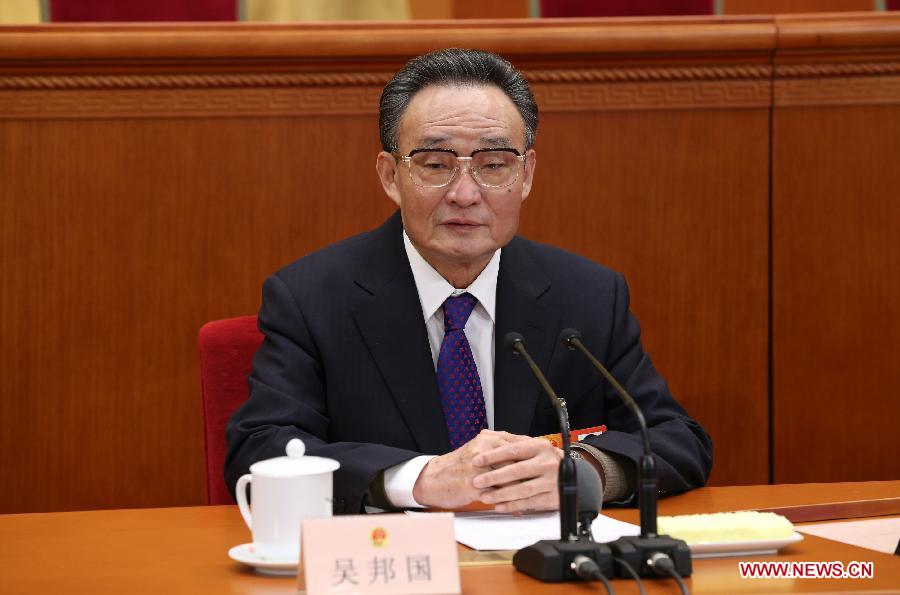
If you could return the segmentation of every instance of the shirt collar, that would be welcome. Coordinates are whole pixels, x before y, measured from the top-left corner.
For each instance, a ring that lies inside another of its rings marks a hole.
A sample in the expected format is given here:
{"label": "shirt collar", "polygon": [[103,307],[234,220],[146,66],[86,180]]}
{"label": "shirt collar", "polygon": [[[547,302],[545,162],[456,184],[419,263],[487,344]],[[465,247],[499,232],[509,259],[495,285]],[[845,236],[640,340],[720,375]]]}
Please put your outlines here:
{"label": "shirt collar", "polygon": [[451,295],[466,292],[472,294],[484,308],[491,320],[495,322],[496,289],[499,270],[500,250],[496,250],[487,265],[471,285],[462,290],[457,290],[449,283],[425,260],[414,246],[404,229],[403,234],[404,246],[408,260],[410,264],[423,311],[424,319],[428,321]]}

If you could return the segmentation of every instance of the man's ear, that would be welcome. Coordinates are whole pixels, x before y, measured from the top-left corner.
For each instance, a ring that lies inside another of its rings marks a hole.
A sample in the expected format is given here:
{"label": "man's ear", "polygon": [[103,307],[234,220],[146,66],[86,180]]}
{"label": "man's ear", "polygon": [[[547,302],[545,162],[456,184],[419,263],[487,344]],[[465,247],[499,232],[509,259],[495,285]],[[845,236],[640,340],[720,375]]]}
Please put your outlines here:
{"label": "man's ear", "polygon": [[522,193],[522,200],[524,201],[529,194],[532,186],[533,179],[536,162],[536,154],[534,149],[529,149],[525,154],[526,159],[525,160]]}
{"label": "man's ear", "polygon": [[376,162],[376,168],[377,174],[385,192],[390,199],[400,207],[400,192],[397,183],[398,163],[394,156],[387,152],[383,151],[377,155]]}

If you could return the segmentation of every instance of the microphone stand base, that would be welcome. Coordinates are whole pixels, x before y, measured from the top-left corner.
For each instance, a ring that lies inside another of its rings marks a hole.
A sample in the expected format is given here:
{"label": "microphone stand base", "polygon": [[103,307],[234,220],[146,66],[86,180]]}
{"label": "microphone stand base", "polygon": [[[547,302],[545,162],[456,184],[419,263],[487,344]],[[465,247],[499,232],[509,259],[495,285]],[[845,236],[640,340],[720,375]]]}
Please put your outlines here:
{"label": "microphone stand base", "polygon": [[613,577],[613,567],[611,549],[605,544],[601,544],[590,541],[577,541],[541,540],[516,552],[513,558],[513,565],[518,571],[545,582],[582,581],[571,566],[575,557],[580,555],[585,556],[594,560],[603,574],[608,577]]}
{"label": "microphone stand base", "polygon": [[[631,566],[641,577],[658,578],[664,578],[670,575],[660,575],[655,572],[649,562],[652,555],[656,553],[666,554],[672,561],[676,572],[681,576],[686,577],[692,575],[692,563],[691,552],[685,541],[662,535],[653,537],[625,536],[608,543],[614,556],[621,558]],[[615,576],[619,578],[631,578],[630,574],[620,566],[616,566]]]}

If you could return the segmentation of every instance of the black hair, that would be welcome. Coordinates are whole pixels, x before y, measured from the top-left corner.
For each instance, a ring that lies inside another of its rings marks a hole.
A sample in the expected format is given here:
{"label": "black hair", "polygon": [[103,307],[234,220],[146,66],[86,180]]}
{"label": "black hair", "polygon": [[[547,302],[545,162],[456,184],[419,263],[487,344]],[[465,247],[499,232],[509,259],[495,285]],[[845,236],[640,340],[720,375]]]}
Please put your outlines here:
{"label": "black hair", "polygon": [[534,142],[538,124],[538,110],[534,97],[524,76],[506,60],[496,54],[482,50],[450,48],[436,51],[413,58],[386,85],[380,98],[379,124],[382,147],[384,151],[395,153],[398,149],[398,136],[400,121],[414,95],[426,87],[434,85],[494,85],[504,92],[515,105],[525,124],[525,148],[530,149]]}

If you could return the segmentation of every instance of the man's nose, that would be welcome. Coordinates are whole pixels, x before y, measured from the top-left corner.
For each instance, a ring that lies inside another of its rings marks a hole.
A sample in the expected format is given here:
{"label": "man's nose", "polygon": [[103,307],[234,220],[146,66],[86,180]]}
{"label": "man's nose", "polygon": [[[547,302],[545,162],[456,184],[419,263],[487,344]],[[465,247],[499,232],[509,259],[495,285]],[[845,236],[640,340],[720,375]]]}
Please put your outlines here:
{"label": "man's nose", "polygon": [[464,166],[460,164],[459,171],[455,179],[451,182],[446,195],[447,200],[455,203],[462,207],[469,206],[475,204],[481,200],[481,187],[475,180],[472,175],[471,169],[468,165]]}

